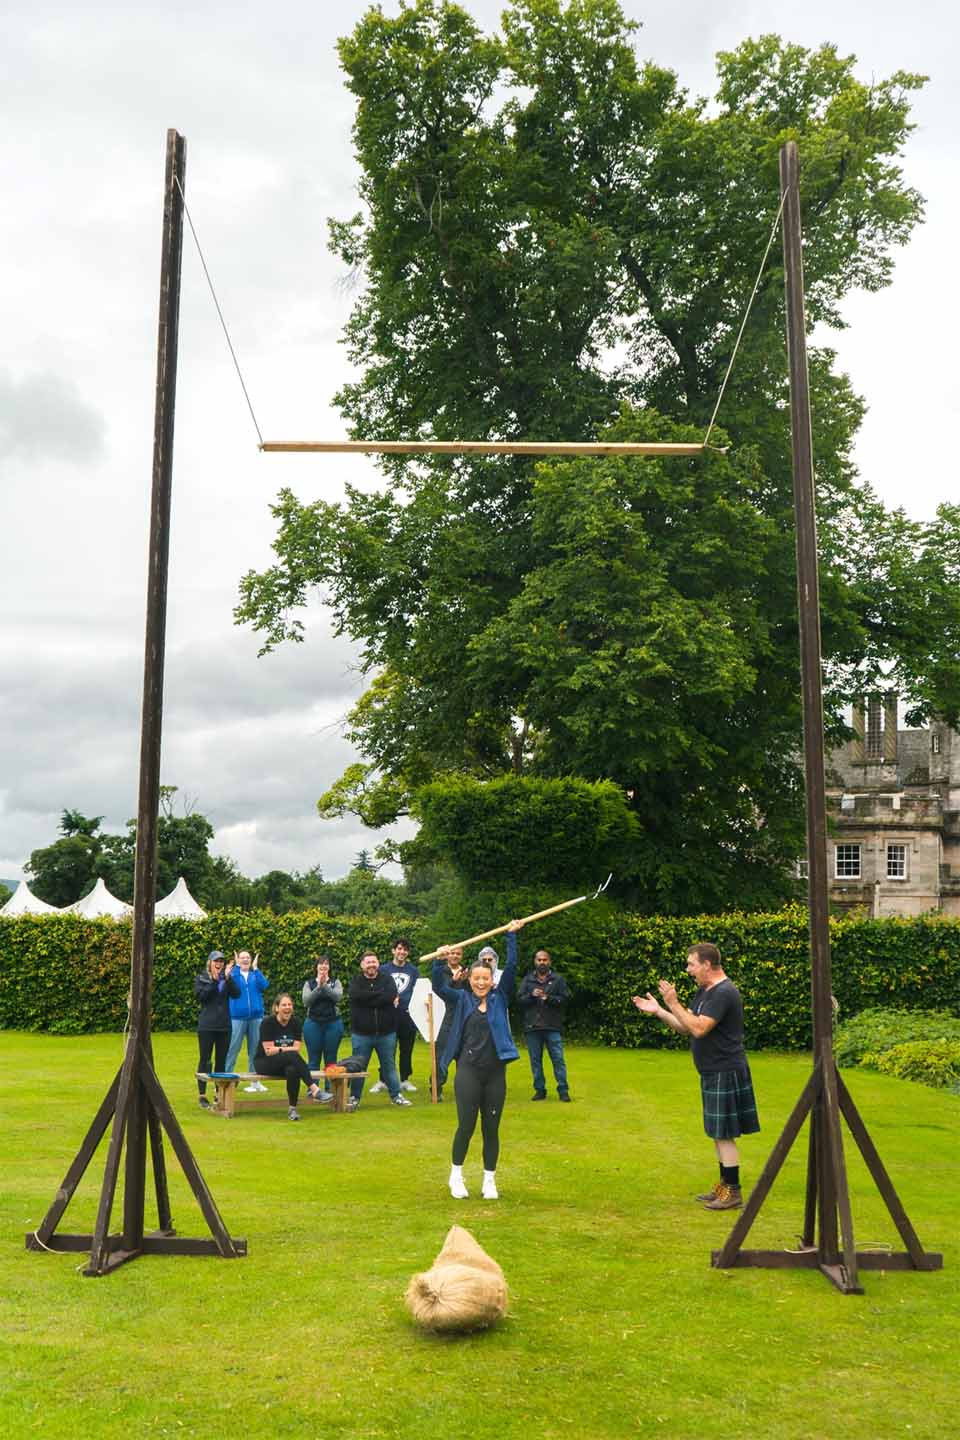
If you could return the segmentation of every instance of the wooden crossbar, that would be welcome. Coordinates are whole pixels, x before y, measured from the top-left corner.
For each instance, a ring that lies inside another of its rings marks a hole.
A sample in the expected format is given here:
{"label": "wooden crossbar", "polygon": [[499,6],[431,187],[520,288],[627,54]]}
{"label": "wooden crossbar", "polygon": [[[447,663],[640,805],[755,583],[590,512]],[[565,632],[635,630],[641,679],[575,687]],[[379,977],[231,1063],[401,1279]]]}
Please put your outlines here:
{"label": "wooden crossbar", "polygon": [[517,441],[511,442],[467,441],[275,441],[261,443],[259,450],[269,453],[338,453],[423,455],[435,454],[524,455],[560,456],[644,456],[659,457],[700,455],[706,447],[700,443],[638,443]]}

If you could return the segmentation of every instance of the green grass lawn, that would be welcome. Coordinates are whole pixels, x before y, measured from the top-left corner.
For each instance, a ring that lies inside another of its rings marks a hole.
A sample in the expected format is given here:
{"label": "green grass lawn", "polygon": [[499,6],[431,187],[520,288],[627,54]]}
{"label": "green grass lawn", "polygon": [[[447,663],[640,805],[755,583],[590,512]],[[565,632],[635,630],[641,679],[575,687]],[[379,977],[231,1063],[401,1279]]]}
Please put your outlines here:
{"label": "green grass lawn", "polygon": [[[684,1054],[570,1049],[572,1105],[532,1104],[527,1059],[510,1067],[499,1173],[501,1202],[452,1201],[445,1186],[456,1108],[428,1105],[424,1089],[404,1111],[376,1095],[354,1115],[338,1117],[304,1103],[299,1126],[281,1110],[247,1111],[228,1123],[199,1111],[193,1083],[194,1037],[156,1036],[157,1068],[230,1231],[250,1243],[244,1260],[145,1257],[100,1280],[81,1276],[82,1256],[26,1253],[22,1235],[40,1222],[122,1056],[119,1036],[56,1038],[0,1032],[1,1416],[8,1431],[84,1440],[133,1434],[251,1437],[269,1430],[288,1436],[463,1440],[578,1434],[582,1437],[942,1437],[957,1432],[958,1200],[960,1101],[943,1093],[873,1074],[847,1071],[849,1085],[926,1248],[944,1252],[943,1273],[866,1273],[864,1296],[842,1297],[819,1273],[711,1270],[708,1253],[730,1229],[731,1215],[706,1213],[689,1198],[716,1178],[711,1146],[700,1130],[696,1076]],[[456,1339],[428,1338],[414,1330],[401,1299],[410,1274],[429,1266],[453,1222],[464,1224],[502,1265],[512,1290],[509,1318],[493,1332]],[[810,1070],[806,1056],[758,1055],[753,1066],[764,1132],[744,1142],[744,1184],[752,1184]],[[803,1134],[749,1238],[751,1247],[795,1246],[802,1216]],[[858,1245],[902,1247],[848,1136],[851,1188]],[[104,1154],[103,1146],[60,1227],[71,1232],[92,1229]],[[168,1148],[174,1220],[181,1235],[205,1235],[202,1218]],[[465,1170],[473,1192],[479,1192],[479,1136]],[[423,1046],[414,1078],[426,1079]]]}

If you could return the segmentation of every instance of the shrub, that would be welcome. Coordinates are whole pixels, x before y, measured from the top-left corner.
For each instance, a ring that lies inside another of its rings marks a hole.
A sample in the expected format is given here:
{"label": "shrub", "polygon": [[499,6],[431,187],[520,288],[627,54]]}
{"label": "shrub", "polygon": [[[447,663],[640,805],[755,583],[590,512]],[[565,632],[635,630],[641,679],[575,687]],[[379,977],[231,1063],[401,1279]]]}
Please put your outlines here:
{"label": "shrub", "polygon": [[868,1058],[876,1063],[872,1067],[883,1073],[960,1093],[960,1038],[931,1040],[916,1040],[894,1046],[882,1054]]}
{"label": "shrub", "polygon": [[868,1068],[878,1068],[876,1060],[891,1050],[915,1041],[924,1042],[945,1039],[960,1042],[960,1018],[914,1010],[869,1008],[839,1026],[834,1038],[834,1051],[837,1062],[841,1067],[866,1064]]}

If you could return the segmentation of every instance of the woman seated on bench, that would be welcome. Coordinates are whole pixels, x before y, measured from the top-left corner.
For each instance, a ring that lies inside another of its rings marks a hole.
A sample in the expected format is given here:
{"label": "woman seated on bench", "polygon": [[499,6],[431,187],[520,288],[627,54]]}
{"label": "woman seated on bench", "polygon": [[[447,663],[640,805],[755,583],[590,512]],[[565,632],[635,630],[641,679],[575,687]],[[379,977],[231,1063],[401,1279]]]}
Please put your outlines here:
{"label": "woman seated on bench", "polygon": [[294,1015],[294,1003],[289,993],[284,992],[278,995],[272,1006],[272,1016],[262,1021],[259,1044],[253,1064],[258,1074],[275,1078],[284,1077],[286,1081],[290,1121],[301,1119],[296,1108],[301,1080],[307,1085],[312,1099],[318,1102],[321,1098],[321,1088],[313,1081],[309,1067],[299,1052],[303,1029]]}

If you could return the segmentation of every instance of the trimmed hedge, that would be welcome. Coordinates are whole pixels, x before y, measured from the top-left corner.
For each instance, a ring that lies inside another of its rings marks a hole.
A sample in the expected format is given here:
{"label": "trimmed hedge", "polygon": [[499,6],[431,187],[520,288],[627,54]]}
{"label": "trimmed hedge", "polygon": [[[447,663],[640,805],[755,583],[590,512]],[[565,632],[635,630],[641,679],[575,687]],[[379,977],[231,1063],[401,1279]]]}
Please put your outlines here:
{"label": "trimmed hedge", "polygon": [[[660,975],[674,979],[683,998],[692,992],[683,970],[688,945],[707,939],[720,945],[727,971],[744,993],[747,1048],[806,1049],[811,1043],[809,955],[806,912],[798,906],[772,914],[728,914],[717,917],[644,917],[626,914],[601,901],[572,908],[520,933],[521,969],[527,968],[534,946],[546,945],[571,987],[570,1031],[615,1046],[684,1045],[679,1036],[636,1012],[629,997],[654,988]],[[415,954],[482,929],[494,917],[529,913],[566,897],[518,890],[506,895],[473,894],[450,903],[443,914],[428,920],[330,917],[314,910],[276,917],[270,911],[222,911],[202,921],[168,920],[157,924],[153,1020],[159,1030],[192,1029],[197,1015],[191,983],[210,949],[258,951],[273,994],[288,988],[297,1000],[315,954],[327,949],[342,972],[355,967],[360,949],[369,944],[386,957],[390,938],[401,932],[410,938]],[[0,918],[0,1027],[66,1033],[123,1028],[129,979],[130,923],[55,916]],[[873,1006],[956,1013],[960,996],[960,920],[933,918],[832,921],[833,985],[843,1019]]]}
{"label": "trimmed hedge", "polygon": [[[216,911],[203,920],[167,919],[157,923],[154,964],[153,1025],[160,1030],[194,1029],[198,1009],[193,993],[193,977],[203,969],[210,950],[219,949],[228,955],[243,947],[259,954],[261,967],[270,980],[270,995],[290,989],[299,1010],[301,989],[317,953],[329,952],[341,972],[356,966],[360,950],[370,946],[389,959],[389,941],[402,933],[420,948],[421,921],[334,917],[311,911],[275,916],[271,911]],[[0,917],[0,1028],[67,1033],[122,1030],[126,1022],[131,950],[131,921],[87,920],[71,915]]]}

